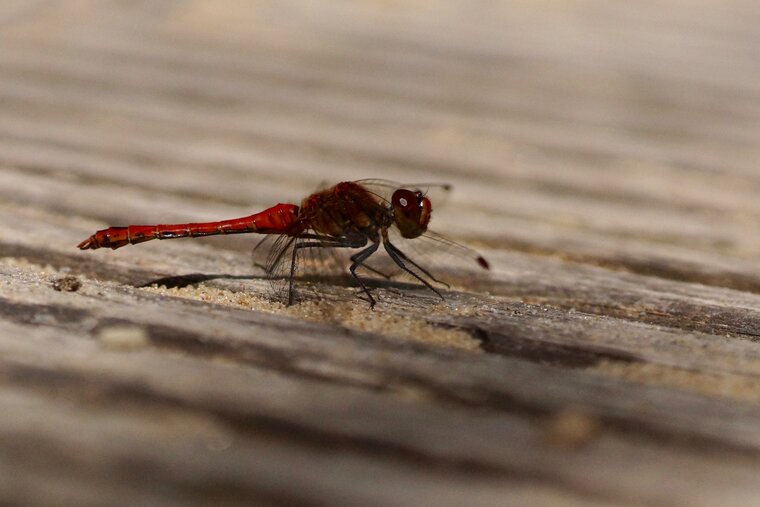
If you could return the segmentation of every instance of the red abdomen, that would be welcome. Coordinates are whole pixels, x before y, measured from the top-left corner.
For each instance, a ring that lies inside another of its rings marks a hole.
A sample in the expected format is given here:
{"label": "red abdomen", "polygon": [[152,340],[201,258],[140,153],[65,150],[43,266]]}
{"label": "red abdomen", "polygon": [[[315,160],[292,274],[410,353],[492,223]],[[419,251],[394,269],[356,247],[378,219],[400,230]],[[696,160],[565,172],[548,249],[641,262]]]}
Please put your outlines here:
{"label": "red abdomen", "polygon": [[77,246],[81,249],[95,249],[105,247],[116,249],[129,244],[135,244],[154,239],[170,239],[184,237],[194,237],[224,234],[255,233],[268,234],[296,234],[299,207],[291,204],[279,204],[268,209],[250,216],[235,219],[213,222],[161,225],[132,225],[124,227],[111,227],[97,232]]}

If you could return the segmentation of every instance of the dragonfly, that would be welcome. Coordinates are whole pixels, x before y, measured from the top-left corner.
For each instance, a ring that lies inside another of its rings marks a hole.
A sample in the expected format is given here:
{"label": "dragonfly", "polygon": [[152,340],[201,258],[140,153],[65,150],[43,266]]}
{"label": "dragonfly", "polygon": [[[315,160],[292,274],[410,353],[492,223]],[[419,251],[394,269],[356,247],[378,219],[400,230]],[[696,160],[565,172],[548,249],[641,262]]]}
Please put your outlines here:
{"label": "dragonfly", "polygon": [[411,244],[424,241],[431,249],[451,253],[460,258],[468,258],[481,269],[489,270],[489,262],[476,251],[428,230],[433,205],[428,194],[431,187],[436,186],[448,191],[452,188],[446,184],[428,184],[406,185],[378,179],[341,182],[307,196],[299,205],[281,203],[249,216],[226,220],[196,223],[116,226],[97,231],[77,246],[84,251],[105,248],[115,249],[155,239],[159,240],[229,234],[258,233],[277,238],[271,248],[265,266],[269,277],[287,280],[287,305],[294,303],[294,281],[302,255],[308,252],[340,250],[350,252],[348,271],[364,293],[372,309],[377,301],[370,291],[364,276],[356,273],[362,269],[389,278],[388,274],[370,264],[369,260],[382,246],[392,263],[444,300],[445,298],[434,284],[448,286],[399,247],[397,243]]}

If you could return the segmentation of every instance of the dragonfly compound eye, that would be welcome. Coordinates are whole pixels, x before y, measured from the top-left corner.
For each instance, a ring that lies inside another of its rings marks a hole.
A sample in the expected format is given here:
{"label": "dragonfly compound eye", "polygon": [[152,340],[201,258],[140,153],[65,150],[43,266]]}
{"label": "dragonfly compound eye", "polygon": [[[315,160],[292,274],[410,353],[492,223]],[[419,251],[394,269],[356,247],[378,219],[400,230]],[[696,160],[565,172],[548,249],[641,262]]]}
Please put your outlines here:
{"label": "dragonfly compound eye", "polygon": [[392,204],[394,212],[394,219],[403,237],[408,238],[414,238],[419,236],[425,232],[430,218],[431,206],[430,201],[421,192],[404,189],[398,189],[393,193],[392,200]]}
{"label": "dragonfly compound eye", "polygon": [[392,200],[392,204],[395,209],[399,209],[405,211],[412,211],[419,206],[419,201],[417,193],[406,189],[398,189],[393,193]]}

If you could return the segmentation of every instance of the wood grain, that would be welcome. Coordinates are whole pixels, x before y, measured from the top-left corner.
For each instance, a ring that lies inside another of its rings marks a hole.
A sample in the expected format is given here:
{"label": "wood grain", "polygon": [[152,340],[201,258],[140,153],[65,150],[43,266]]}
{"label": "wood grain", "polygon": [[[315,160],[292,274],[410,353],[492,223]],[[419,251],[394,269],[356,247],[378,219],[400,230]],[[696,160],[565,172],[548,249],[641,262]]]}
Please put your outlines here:
{"label": "wood grain", "polygon": [[[0,8],[0,477],[2,505],[307,505],[756,506],[760,465],[760,205],[755,197],[760,189],[760,79],[758,14],[753,2],[565,2],[411,1],[313,2],[256,0],[125,2],[84,0],[75,2],[4,2]],[[75,244],[105,225],[198,221],[243,216],[278,202],[296,202],[323,183],[364,178],[452,182],[456,191],[433,215],[433,228],[484,252],[494,268],[486,275],[453,260],[446,271],[446,301],[405,280],[377,281],[378,308],[371,312],[346,279],[323,277],[299,281],[299,304],[288,308],[270,295],[268,282],[250,260],[250,237],[156,242],[115,251],[78,252]]]}

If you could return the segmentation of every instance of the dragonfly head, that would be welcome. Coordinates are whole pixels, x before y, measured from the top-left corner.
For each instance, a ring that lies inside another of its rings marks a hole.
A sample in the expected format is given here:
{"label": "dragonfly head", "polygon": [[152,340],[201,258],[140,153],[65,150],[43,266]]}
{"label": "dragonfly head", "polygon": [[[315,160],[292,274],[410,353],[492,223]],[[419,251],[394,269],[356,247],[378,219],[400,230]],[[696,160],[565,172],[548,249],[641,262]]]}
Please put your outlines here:
{"label": "dragonfly head", "polygon": [[407,189],[398,189],[393,192],[391,202],[393,210],[395,223],[404,238],[416,238],[426,231],[430,218],[432,209],[430,200],[421,192]]}

